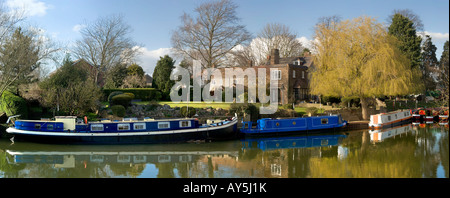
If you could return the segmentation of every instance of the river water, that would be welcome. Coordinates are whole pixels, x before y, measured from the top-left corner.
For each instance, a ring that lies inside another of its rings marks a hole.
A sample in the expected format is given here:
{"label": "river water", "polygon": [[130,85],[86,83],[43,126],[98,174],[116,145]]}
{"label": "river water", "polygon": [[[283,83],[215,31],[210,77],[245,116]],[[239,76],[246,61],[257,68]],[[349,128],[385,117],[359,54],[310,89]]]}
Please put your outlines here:
{"label": "river water", "polygon": [[115,146],[95,145],[53,145],[24,142],[12,142],[7,138],[0,139],[0,178],[449,178],[449,130],[448,125],[443,126],[436,123],[425,125],[409,125],[377,131],[369,130],[347,131],[336,133],[326,133],[270,138],[251,138],[221,142],[173,144],[149,145],[119,145]]}

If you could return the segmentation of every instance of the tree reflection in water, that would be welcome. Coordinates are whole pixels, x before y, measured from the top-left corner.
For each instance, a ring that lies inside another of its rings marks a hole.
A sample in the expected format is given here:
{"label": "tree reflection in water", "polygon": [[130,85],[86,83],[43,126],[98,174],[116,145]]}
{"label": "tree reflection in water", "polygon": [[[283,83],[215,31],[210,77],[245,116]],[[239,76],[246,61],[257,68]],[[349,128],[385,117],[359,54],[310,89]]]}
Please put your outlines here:
{"label": "tree reflection in water", "polygon": [[38,178],[98,178],[121,177],[192,178],[247,178],[251,177],[262,178],[280,177],[285,178],[424,178],[449,177],[449,147],[448,126],[442,126],[436,124],[421,126],[409,125],[378,131],[369,130],[357,131],[350,131],[338,134],[313,134],[302,136],[296,136],[272,138],[259,138],[220,142],[193,144],[106,146],[48,145],[23,142],[16,142],[12,146],[8,139],[0,139],[0,177],[21,178],[25,177]]}

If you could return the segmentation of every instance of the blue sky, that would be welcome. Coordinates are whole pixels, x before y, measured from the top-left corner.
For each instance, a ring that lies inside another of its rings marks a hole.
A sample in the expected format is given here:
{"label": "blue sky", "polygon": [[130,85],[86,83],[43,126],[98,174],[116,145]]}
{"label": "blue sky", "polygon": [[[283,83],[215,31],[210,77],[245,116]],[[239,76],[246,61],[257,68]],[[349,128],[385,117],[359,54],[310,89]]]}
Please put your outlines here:
{"label": "blue sky", "polygon": [[[184,12],[193,13],[194,8],[207,0],[0,0],[3,5],[12,9],[23,8],[27,11],[26,23],[44,30],[46,36],[53,40],[69,46],[81,37],[78,31],[86,22],[90,22],[101,16],[107,16],[113,14],[121,14],[125,17],[125,21],[132,27],[133,31],[130,36],[137,42],[144,46],[143,53],[138,62],[146,72],[152,74],[156,61],[162,56],[170,52],[171,45],[170,41],[171,33],[181,24],[180,17]],[[449,0],[443,0],[321,0],[315,1],[293,0],[234,0],[238,6],[237,14],[242,24],[246,26],[247,30],[255,36],[267,23],[275,22],[285,24],[297,33],[298,37],[306,41],[312,39],[314,25],[320,17],[338,15],[345,19],[350,19],[364,15],[376,18],[380,22],[386,23],[388,17],[394,9],[410,9],[421,18],[424,25],[425,32],[431,35],[437,48],[437,57],[440,58],[444,42],[449,39]]]}

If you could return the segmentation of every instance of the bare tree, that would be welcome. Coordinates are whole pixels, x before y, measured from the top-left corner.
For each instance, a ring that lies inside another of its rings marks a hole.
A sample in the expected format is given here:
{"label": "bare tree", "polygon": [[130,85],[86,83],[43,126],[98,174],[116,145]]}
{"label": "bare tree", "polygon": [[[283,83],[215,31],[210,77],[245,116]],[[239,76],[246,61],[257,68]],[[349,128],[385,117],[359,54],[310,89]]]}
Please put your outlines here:
{"label": "bare tree", "polygon": [[291,31],[289,27],[283,24],[277,23],[268,23],[261,31],[258,36],[260,42],[258,51],[263,54],[262,57],[269,55],[272,49],[279,49],[280,57],[286,57],[299,56],[302,54],[303,48],[302,44],[297,38],[297,34]]}
{"label": "bare tree", "polygon": [[88,61],[95,67],[94,82],[98,84],[98,77],[100,72],[105,72],[118,63],[131,63],[139,53],[140,46],[127,36],[132,32],[130,26],[124,22],[122,15],[112,15],[107,17],[102,17],[93,22],[88,24],[87,27],[81,30],[82,39],[76,41],[76,45],[73,51],[75,57]]}
{"label": "bare tree", "polygon": [[409,19],[413,22],[413,26],[416,30],[419,33],[424,31],[424,25],[421,20],[420,17],[411,10],[409,9],[399,9],[401,10],[394,9],[391,15],[389,15],[387,20],[388,24],[392,24],[392,20],[395,14],[400,14]]}
{"label": "bare tree", "polygon": [[43,35],[39,28],[32,28],[24,29],[18,26],[24,19],[24,10],[6,10],[0,3],[0,97],[4,91],[13,87],[17,88],[21,83],[29,83],[39,77],[37,70],[38,70],[45,61],[52,58],[53,54],[60,50],[52,44],[51,40]]}
{"label": "bare tree", "polygon": [[226,55],[234,48],[238,45],[250,40],[251,36],[245,28],[245,26],[239,24],[240,19],[236,15],[236,10],[237,6],[229,0],[219,0],[221,1],[207,2],[202,4],[195,9],[196,17],[194,20],[190,15],[184,13],[181,18],[183,23],[172,35],[172,44],[175,52],[180,55],[187,56],[193,59],[201,60],[205,62],[205,67],[211,67],[220,65]]}

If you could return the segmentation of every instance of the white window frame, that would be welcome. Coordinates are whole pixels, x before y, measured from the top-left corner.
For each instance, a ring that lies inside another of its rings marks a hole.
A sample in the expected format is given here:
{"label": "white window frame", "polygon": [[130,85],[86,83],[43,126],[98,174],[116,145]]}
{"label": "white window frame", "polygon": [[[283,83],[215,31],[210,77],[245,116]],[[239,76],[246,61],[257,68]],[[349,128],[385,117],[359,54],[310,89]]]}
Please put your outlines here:
{"label": "white window frame", "polygon": [[[158,129],[169,129],[170,127],[170,122],[158,122]],[[161,125],[165,125],[166,123],[168,127],[161,127]]]}
{"label": "white window frame", "polygon": [[272,70],[271,79],[274,80],[281,80],[281,70]]}
{"label": "white window frame", "polygon": [[[130,124],[118,124],[117,127],[118,132],[119,131],[123,131],[130,130]],[[119,129],[122,127],[126,127],[126,129]]]}
{"label": "white window frame", "polygon": [[306,78],[305,77],[305,73],[306,72],[302,71],[302,79]]}
{"label": "white window frame", "polygon": [[[179,126],[180,128],[184,128],[191,127],[191,121],[183,121],[179,121]],[[184,122],[188,123],[187,124],[187,126],[182,126]]]}
{"label": "white window frame", "polygon": [[[92,131],[104,131],[104,125],[102,124],[91,124],[90,129]],[[101,128],[101,130],[94,130],[94,128]]]}
{"label": "white window frame", "polygon": [[297,71],[293,70],[293,78],[296,78],[296,72]]}
{"label": "white window frame", "polygon": [[[146,130],[146,124],[144,123],[134,123],[133,125],[133,129],[136,130]],[[137,129],[136,126],[142,126],[142,128]]]}

